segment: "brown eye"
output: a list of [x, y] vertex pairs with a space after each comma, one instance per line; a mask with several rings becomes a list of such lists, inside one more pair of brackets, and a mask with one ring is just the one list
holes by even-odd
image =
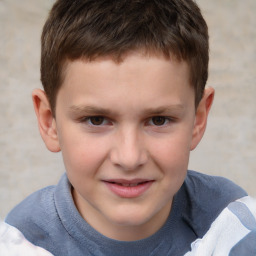
[[155, 116], [157, 117], [153, 117], [152, 120], [153, 125], [160, 126], [164, 125], [166, 122], [166, 118], [162, 116]]
[[103, 124], [105, 119], [103, 118], [105, 117], [98, 116], [94, 116], [96, 117], [91, 117], [89, 118], [89, 122], [93, 125], [98, 126]]

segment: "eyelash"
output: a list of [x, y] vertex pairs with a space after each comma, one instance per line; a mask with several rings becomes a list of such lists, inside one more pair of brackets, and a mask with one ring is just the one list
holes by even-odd
[[[154, 116], [150, 118], [148, 122], [150, 125], [158, 127], [162, 127], [165, 126], [171, 122], [172, 120], [171, 118], [163, 116]], [[159, 122], [160, 120], [160, 124], [162, 120], [163, 123], [158, 125], [157, 126], [154, 122], [154, 118], [155, 119], [158, 119]], [[155, 120], [156, 122], [157, 120]]]
[[[103, 116], [87, 116], [89, 117], [84, 117], [79, 121], [82, 123], [86, 123], [90, 126], [96, 127], [100, 127], [105, 125], [109, 125], [111, 122], [112, 124], [111, 120]], [[147, 119], [146, 125], [149, 126], [162, 127], [167, 125], [171, 122], [174, 122], [175, 120], [174, 118], [163, 116], [154, 116], [152, 117]], [[163, 124], [159, 124], [159, 125], [154, 124], [153, 118], [154, 119], [161, 119], [157, 121], [163, 121]], [[103, 121], [98, 123], [100, 124], [96, 124], [92, 122], [93, 118], [94, 120], [95, 118], [102, 119], [97, 121]], [[162, 119], [164, 120], [161, 120]]]
[[[102, 123], [107, 122], [105, 121], [109, 122], [108, 119], [103, 116], [87, 116], [89, 117], [85, 117], [81, 119], [81, 122], [84, 123], [88, 123], [89, 126], [94, 126], [96, 127], [104, 125], [104, 124], [101, 123], [104, 122]], [[94, 119], [95, 118], [102, 119], [102, 122], [99, 123], [101, 124], [93, 124], [92, 119]]]

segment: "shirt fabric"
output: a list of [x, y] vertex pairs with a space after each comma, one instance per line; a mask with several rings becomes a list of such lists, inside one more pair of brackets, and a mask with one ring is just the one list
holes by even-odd
[[210, 228], [207, 232], [202, 239], [198, 239], [192, 243], [191, 248], [192, 250], [183, 256], [255, 256], [256, 254], [256, 199], [249, 196], [246, 196], [242, 198], [230, 203], [221, 213], [212, 224]]
[[230, 203], [247, 195], [246, 192], [232, 182], [224, 178], [207, 175], [192, 171], [188, 171], [186, 179], [174, 198], [171, 212], [166, 222], [162, 228], [153, 235], [145, 239], [129, 242], [113, 240], [104, 236], [91, 227], [81, 216], [77, 210], [74, 203], [71, 192], [71, 186], [65, 173], [57, 186], [50, 186], [36, 192], [31, 195], [13, 209], [6, 218], [6, 222], [20, 230], [24, 235], [26, 239], [35, 245], [46, 249], [54, 255], [77, 256], [84, 255], [93, 256], [151, 256], [155, 255], [176, 256], [182, 256], [191, 249], [190, 247], [193, 241], [204, 236], [213, 222], [224, 208]]
[[53, 256], [53, 255], [44, 249], [34, 245], [25, 239], [22, 233], [14, 227], [7, 224], [7, 223], [0, 221], [0, 256]]

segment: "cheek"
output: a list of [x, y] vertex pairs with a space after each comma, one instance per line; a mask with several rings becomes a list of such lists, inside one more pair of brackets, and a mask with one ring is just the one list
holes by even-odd
[[107, 150], [106, 143], [103, 143], [94, 138], [86, 137], [85, 136], [81, 137], [77, 136], [78, 137], [72, 137], [72, 139], [66, 140], [61, 142], [62, 149], [62, 153], [64, 162], [68, 175], [75, 175], [79, 176], [78, 178], [82, 176], [93, 176], [97, 174], [98, 169], [104, 160], [107, 154]]
[[152, 155], [153, 155], [156, 160], [159, 164], [160, 165], [171, 166], [175, 167], [176, 166], [185, 166], [187, 165], [190, 152], [190, 139], [183, 136], [171, 137], [170, 135], [170, 138], [166, 138], [161, 141], [160, 140], [155, 143], [153, 143], [154, 147], [151, 148]]
[[164, 182], [166, 183], [166, 187], [173, 190], [173, 192], [176, 192], [182, 184], [187, 172], [189, 158], [190, 152], [190, 146], [189, 139], [184, 138], [184, 136], [176, 136], [178, 137], [166, 139], [160, 143], [159, 142], [155, 143], [155, 147], [152, 147], [151, 155], [155, 163], [160, 169], [164, 178]]

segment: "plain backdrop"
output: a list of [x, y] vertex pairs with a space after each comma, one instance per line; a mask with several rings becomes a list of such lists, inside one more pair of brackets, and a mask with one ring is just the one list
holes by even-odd
[[[209, 174], [225, 176], [245, 188], [252, 195], [256, 197], [256, 81], [256, 0], [197, 0], [199, 5], [208, 24], [210, 36], [210, 74], [208, 86], [213, 86], [216, 90], [215, 101], [209, 119], [206, 134], [199, 146], [191, 155], [190, 168]], [[48, 185], [55, 184], [65, 170], [61, 160], [61, 155], [48, 152], [41, 139], [38, 130], [31, 99], [31, 93], [34, 88], [41, 87], [39, 75], [40, 49], [40, 36], [43, 24], [54, 1], [50, 0], [0, 0], [0, 168], [0, 218], [4, 218], [8, 211], [21, 200], [34, 191]]]

